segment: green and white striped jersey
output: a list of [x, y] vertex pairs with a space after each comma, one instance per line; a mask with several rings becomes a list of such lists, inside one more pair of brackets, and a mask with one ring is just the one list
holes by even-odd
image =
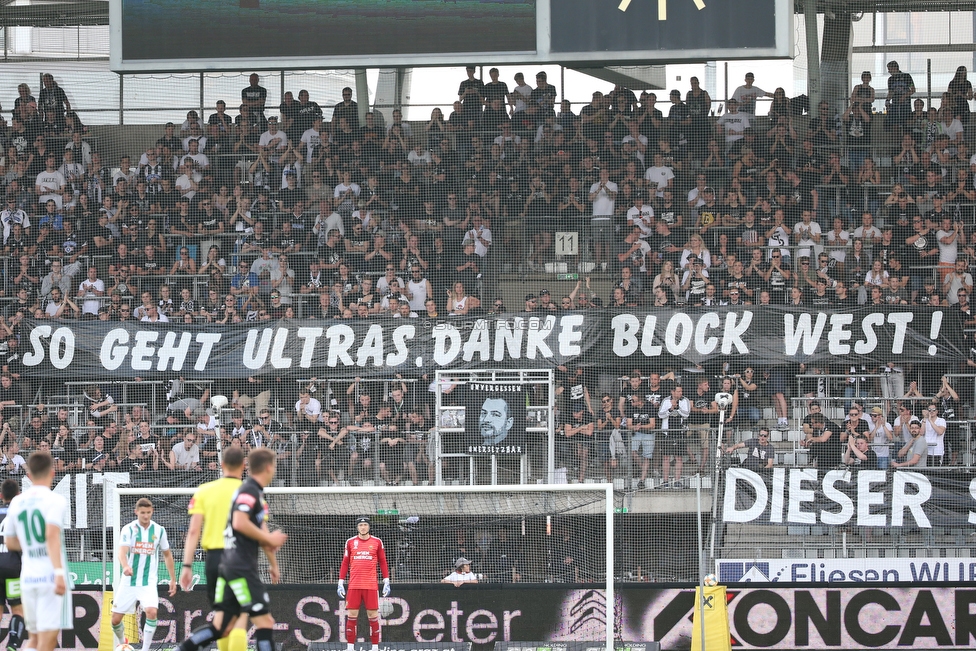
[[132, 570], [132, 577], [121, 576], [120, 581], [123, 585], [134, 586], [156, 586], [159, 581], [159, 552], [170, 549], [165, 528], [151, 520], [147, 528], [142, 528], [137, 519], [122, 528], [120, 534], [119, 547], [129, 547], [127, 558]]
[[48, 487], [33, 485], [11, 501], [6, 520], [5, 537], [17, 537], [22, 549], [22, 559], [21, 580], [23, 586], [54, 585], [53, 566], [47, 552], [47, 524], [54, 524], [60, 529], [61, 549], [61, 568], [67, 569], [67, 562], [63, 531], [68, 522], [69, 506], [65, 497], [53, 492]]

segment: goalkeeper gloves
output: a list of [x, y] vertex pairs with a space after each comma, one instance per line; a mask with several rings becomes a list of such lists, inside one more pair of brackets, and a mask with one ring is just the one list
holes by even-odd
[[340, 598], [345, 598], [346, 594], [346, 590], [344, 584], [344, 580], [340, 579], [338, 582], [337, 593]]
[[384, 578], [383, 582], [382, 595], [384, 597], [388, 597], [391, 591], [390, 580], [389, 578]]

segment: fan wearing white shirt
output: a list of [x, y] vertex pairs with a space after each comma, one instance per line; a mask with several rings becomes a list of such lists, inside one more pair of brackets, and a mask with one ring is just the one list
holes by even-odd
[[273, 162], [277, 162], [279, 157], [288, 147], [288, 139], [286, 134], [278, 129], [278, 118], [274, 116], [268, 117], [268, 130], [261, 134], [258, 145], [260, 149], [264, 151], [267, 157]]
[[738, 101], [734, 98], [728, 99], [728, 112], [717, 120], [716, 126], [718, 131], [725, 136], [726, 149], [730, 148], [734, 142], [743, 139], [745, 130], [751, 126], [748, 115], [739, 112], [738, 107]]
[[867, 243], [872, 243], [876, 244], [880, 242], [882, 237], [882, 233], [880, 229], [873, 225], [873, 215], [869, 212], [863, 212], [861, 220], [861, 225], [854, 229], [852, 236], [855, 239], [860, 239]]
[[46, 159], [46, 169], [38, 174], [35, 181], [35, 191], [38, 196], [38, 204], [45, 205], [48, 200], [54, 200], [58, 208], [62, 209], [62, 195], [66, 185], [66, 181], [64, 176], [57, 168], [57, 161], [54, 154], [49, 154]]
[[616, 183], [609, 180], [609, 171], [604, 167], [600, 172], [600, 179], [590, 187], [589, 198], [593, 207], [591, 223], [595, 265], [600, 267], [603, 260], [604, 252], [609, 259], [611, 250], [612, 230], [611, 219], [614, 212], [615, 199], [618, 192], [618, 187]]
[[74, 161], [74, 152], [70, 149], [66, 149], [63, 155], [63, 163], [58, 169], [64, 178], [67, 184], [73, 192], [80, 192], [85, 187], [85, 168], [83, 164]]
[[467, 583], [478, 583], [477, 575], [472, 572], [470, 565], [471, 561], [462, 556], [455, 561], [455, 570], [440, 581], [443, 583], [450, 583], [457, 587]]
[[475, 245], [475, 254], [482, 258], [486, 256], [492, 243], [492, 234], [490, 229], [483, 222], [481, 215], [475, 213], [472, 217], [472, 228], [465, 233], [463, 240], [472, 240]]
[[359, 185], [351, 180], [351, 175], [348, 171], [343, 173], [342, 182], [335, 187], [334, 192], [334, 207], [337, 212], [349, 214], [355, 207], [356, 200], [360, 195], [361, 189]]
[[753, 73], [747, 72], [744, 78], [745, 84], [736, 88], [731, 97], [738, 102], [741, 113], [750, 117], [755, 117], [756, 107], [756, 101], [758, 97], [773, 97], [772, 94], [758, 87], [753, 85], [754, 79]]
[[654, 234], [654, 210], [649, 204], [645, 204], [643, 194], [639, 192], [634, 195], [634, 205], [627, 211], [627, 224], [632, 227], [636, 226], [641, 230], [640, 239], [646, 239]]
[[675, 176], [672, 169], [664, 165], [662, 154], [656, 153], [653, 158], [654, 165], [646, 170], [644, 178], [649, 182], [649, 188], [653, 190], [658, 198], [662, 198], [664, 190], [672, 186]]
[[322, 145], [322, 116], [316, 116], [313, 120], [312, 127], [304, 131], [300, 139], [301, 143], [305, 144], [306, 150], [306, 162], [311, 163], [316, 149]]
[[526, 108], [526, 100], [529, 99], [533, 88], [525, 83], [523, 74], [520, 72], [514, 76], [515, 86], [513, 90], [512, 98], [515, 102], [513, 113], [523, 112]]
[[295, 410], [299, 417], [300, 423], [317, 423], [323, 421], [322, 417], [321, 404], [319, 400], [311, 397], [310, 392], [307, 387], [300, 390], [300, 396], [295, 405]]

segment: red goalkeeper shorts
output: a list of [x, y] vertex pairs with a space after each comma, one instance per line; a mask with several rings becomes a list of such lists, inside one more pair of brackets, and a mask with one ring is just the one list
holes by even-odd
[[354, 588], [349, 588], [347, 592], [346, 603], [346, 611], [357, 612], [360, 608], [361, 604], [365, 606], [367, 610], [378, 610], [378, 590], [375, 588], [370, 589]]

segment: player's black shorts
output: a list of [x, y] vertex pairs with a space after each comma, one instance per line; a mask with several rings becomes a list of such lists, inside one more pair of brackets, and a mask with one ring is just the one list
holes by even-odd
[[216, 585], [219, 573], [219, 567], [222, 557], [223, 549], [206, 550], [205, 567], [205, 576], [208, 599], [210, 605], [215, 604], [215, 593]]
[[260, 579], [256, 570], [236, 570], [221, 567], [216, 583], [214, 607], [229, 617], [245, 614], [255, 616], [270, 614], [270, 602], [267, 588]]
[[8, 552], [0, 553], [0, 604], [5, 602], [11, 606], [21, 605], [20, 575], [21, 569], [21, 558], [19, 554]]

